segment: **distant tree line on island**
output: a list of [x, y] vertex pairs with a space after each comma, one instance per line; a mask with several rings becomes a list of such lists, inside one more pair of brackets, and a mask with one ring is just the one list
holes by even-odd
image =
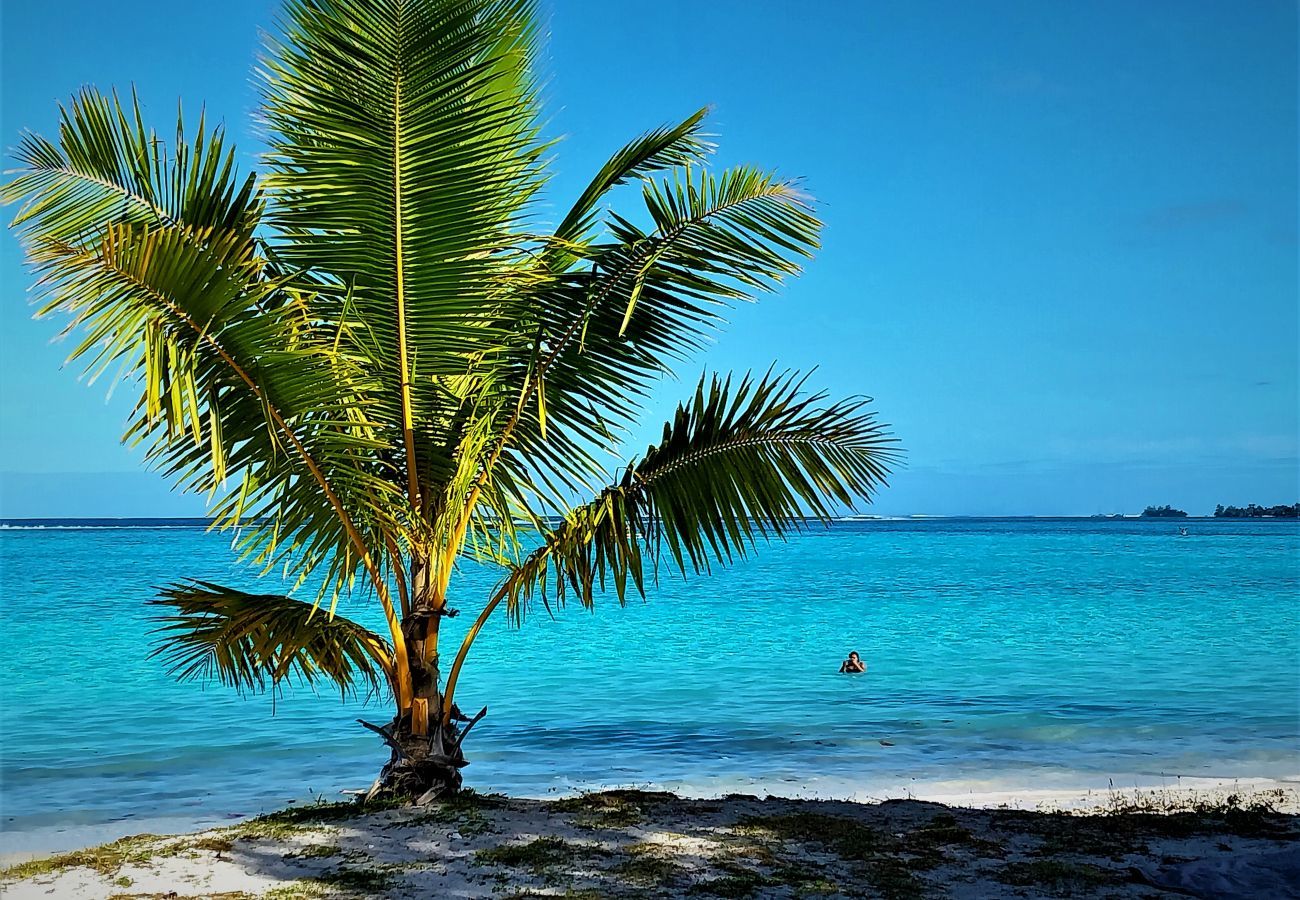
[[1187, 517], [1188, 513], [1182, 510], [1176, 509], [1168, 505], [1161, 507], [1150, 506], [1146, 507], [1142, 513], [1142, 517]]
[[1232, 506], [1217, 505], [1213, 517], [1234, 518], [1254, 518], [1265, 517], [1288, 518], [1300, 518], [1300, 502], [1292, 506], [1284, 505], [1279, 505], [1271, 507], [1261, 507], [1252, 503], [1244, 508]]
[[[1282, 505], [1267, 507], [1250, 504], [1244, 508], [1232, 506], [1217, 505], [1213, 515], [1222, 518], [1259, 518], [1263, 517], [1286, 518], [1300, 518], [1300, 502], [1292, 506]], [[1181, 518], [1189, 516], [1187, 512], [1165, 504], [1165, 506], [1147, 506], [1140, 516], [1147, 517]]]

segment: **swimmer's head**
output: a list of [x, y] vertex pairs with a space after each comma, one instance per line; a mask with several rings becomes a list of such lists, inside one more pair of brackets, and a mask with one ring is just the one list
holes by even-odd
[[856, 651], [852, 651], [849, 655], [849, 659], [854, 660], [859, 660], [859, 655]]

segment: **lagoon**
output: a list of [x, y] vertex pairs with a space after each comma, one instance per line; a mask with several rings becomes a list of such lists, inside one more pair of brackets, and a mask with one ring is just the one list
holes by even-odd
[[[598, 598], [597, 609], [534, 610], [520, 630], [493, 622], [465, 669], [457, 700], [469, 712], [490, 708], [467, 742], [467, 785], [536, 798], [617, 784], [668, 788], [693, 796], [730, 792], [851, 798], [1175, 784], [1182, 777], [1295, 779], [1300, 765], [1300, 524], [1293, 520], [924, 519], [842, 522], [807, 532], [712, 577], [664, 578], [647, 603]], [[142, 831], [161, 819], [177, 830], [367, 786], [387, 753], [354, 719], [385, 720], [387, 705], [292, 689], [277, 697], [242, 697], [222, 687], [174, 683], [150, 653], [150, 588], [185, 575], [270, 592], [279, 578], [257, 579], [235, 562], [227, 536], [192, 527], [69, 528], [0, 530], [0, 603], [3, 753], [0, 784], [5, 850], [75, 847], [96, 836]], [[494, 582], [492, 571], [470, 566], [452, 603], [468, 614], [449, 622], [450, 649]], [[841, 658], [855, 648], [870, 666], [865, 677], [835, 674]], [[339, 612], [376, 624], [374, 607], [343, 601]]]

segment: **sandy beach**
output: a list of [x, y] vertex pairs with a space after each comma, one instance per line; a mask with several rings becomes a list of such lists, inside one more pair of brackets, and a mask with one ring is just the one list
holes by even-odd
[[867, 803], [735, 795], [694, 801], [663, 792], [609, 791], [550, 801], [469, 794], [421, 808], [364, 809], [352, 802], [298, 808], [199, 833], [169, 837], [144, 835], [77, 852], [15, 864], [0, 874], [0, 890], [6, 898], [91, 898], [532, 897], [1010, 897], [1294, 897], [1300, 868], [1300, 793], [1293, 784], [1259, 782], [1071, 796], [989, 796], [958, 806], [916, 798]]

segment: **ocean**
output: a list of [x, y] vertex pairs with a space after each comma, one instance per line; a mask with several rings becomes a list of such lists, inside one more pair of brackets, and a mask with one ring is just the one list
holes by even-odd
[[[646, 602], [599, 598], [594, 614], [573, 606], [549, 616], [539, 606], [517, 630], [500, 618], [487, 627], [467, 664], [456, 699], [465, 710], [489, 710], [467, 742], [466, 784], [480, 790], [539, 797], [610, 786], [661, 787], [699, 796], [736, 792], [866, 798], [935, 790], [1036, 789], [1174, 784], [1182, 777], [1297, 779], [1300, 766], [1300, 525], [1295, 520], [918, 519], [847, 521], [804, 533], [709, 577], [663, 577]], [[149, 655], [153, 587], [190, 576], [271, 593], [280, 579], [259, 579], [236, 563], [228, 535], [140, 521], [95, 529], [68, 523], [0, 530], [0, 738], [0, 850], [53, 850], [143, 830], [181, 830], [368, 786], [387, 753], [355, 720], [385, 721], [388, 705], [291, 688], [276, 696], [241, 696], [219, 685], [176, 684]], [[451, 600], [464, 614], [444, 625], [447, 660], [497, 577], [488, 569], [466, 564]], [[866, 676], [838, 675], [839, 662], [853, 649], [869, 664]], [[339, 612], [377, 625], [374, 606], [344, 600]]]

